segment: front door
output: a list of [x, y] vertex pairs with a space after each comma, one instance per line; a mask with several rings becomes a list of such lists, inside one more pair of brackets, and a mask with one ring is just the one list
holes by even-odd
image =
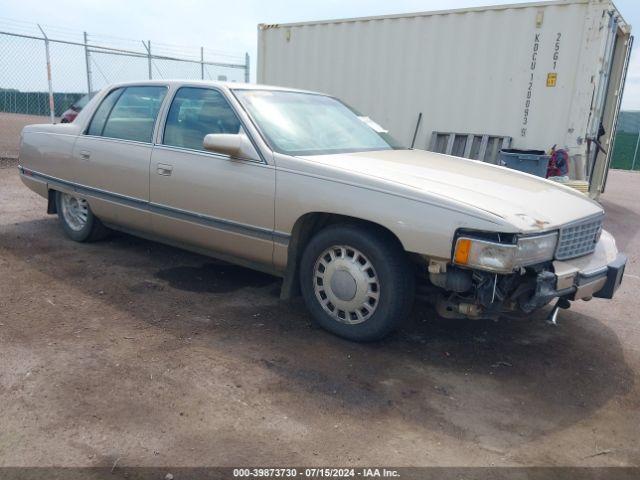
[[244, 134], [241, 123], [222, 92], [214, 88], [194, 87], [183, 87], [178, 89], [171, 103], [159, 144], [153, 148], [150, 175], [150, 207], [153, 232], [174, 241], [264, 266], [272, 266], [275, 183], [275, 171], [272, 166], [255, 159], [240, 159], [205, 151], [202, 145], [205, 135], [214, 133]]

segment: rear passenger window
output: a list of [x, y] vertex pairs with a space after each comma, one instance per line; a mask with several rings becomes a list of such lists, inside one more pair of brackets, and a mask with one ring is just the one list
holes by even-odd
[[203, 145], [204, 138], [207, 134], [218, 133], [236, 134], [240, 132], [241, 123], [224, 97], [219, 91], [211, 89], [184, 87], [178, 90], [172, 102], [167, 118], [162, 144], [198, 150], [204, 150]]
[[[110, 98], [117, 92], [112, 92], [103, 102], [96, 112], [89, 129], [89, 134], [120, 139], [151, 143], [156, 118], [167, 89], [161, 86], [137, 86], [135, 87], [128, 87], [115, 96], [115, 101]], [[106, 121], [102, 120], [105, 110], [109, 110], [106, 114]]]
[[89, 127], [87, 131], [88, 135], [94, 135], [98, 136], [102, 135], [103, 130], [107, 119], [115, 103], [123, 92], [124, 89], [120, 88], [112, 91], [105, 98], [97, 109], [92, 119]]

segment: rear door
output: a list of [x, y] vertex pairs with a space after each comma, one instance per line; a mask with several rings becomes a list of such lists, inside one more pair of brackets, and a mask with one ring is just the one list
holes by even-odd
[[155, 125], [160, 107], [167, 91], [167, 87], [159, 85], [117, 87], [106, 96], [96, 110], [85, 132], [77, 138], [73, 154], [75, 163], [78, 167], [77, 183], [79, 191], [88, 197], [91, 207], [95, 214], [104, 221], [139, 231], [150, 231], [150, 215], [148, 211], [149, 191], [149, 169]]
[[275, 185], [275, 169], [262, 160], [232, 158], [226, 155], [204, 151], [203, 138], [210, 133], [246, 134], [237, 114], [221, 90], [210, 87], [195, 87], [184, 86], [176, 91], [169, 108], [159, 144], [154, 147], [150, 175], [150, 205], [154, 233], [177, 242], [217, 252], [251, 264], [272, 265]]

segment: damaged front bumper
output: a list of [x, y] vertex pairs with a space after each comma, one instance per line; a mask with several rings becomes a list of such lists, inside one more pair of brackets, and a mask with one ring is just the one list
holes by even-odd
[[627, 259], [626, 255], [618, 253], [612, 262], [595, 270], [581, 271], [576, 271], [559, 275], [549, 271], [542, 272], [537, 276], [535, 294], [520, 305], [524, 311], [531, 311], [544, 305], [555, 298], [564, 298], [568, 300], [589, 300], [593, 297], [608, 299], [612, 298], [622, 282]]
[[621, 284], [623, 277], [627, 261], [626, 255], [619, 253], [614, 261], [601, 271], [588, 275], [580, 274], [574, 295], [574, 299], [579, 299], [588, 297], [592, 291], [593, 296], [607, 299], [611, 299]]
[[584, 257], [566, 261], [554, 261], [553, 266], [556, 283], [557, 297], [564, 297], [570, 300], [588, 299], [595, 297], [611, 299], [619, 287], [622, 281], [627, 260], [626, 254], [618, 253], [614, 238], [604, 230], [593, 254]]
[[627, 260], [626, 255], [618, 252], [614, 238], [604, 230], [593, 253], [585, 256], [569, 260], [552, 262], [552, 271], [548, 270], [543, 271], [538, 274], [536, 280], [535, 292], [528, 298], [520, 300], [520, 308], [526, 313], [545, 305], [555, 298], [562, 298], [568, 300], [589, 300], [594, 297], [612, 299], [622, 281]]
[[555, 299], [562, 299], [568, 309], [568, 301], [581, 300], [589, 300], [593, 297], [611, 299], [621, 284], [628, 257], [618, 252], [614, 238], [604, 230], [593, 253], [585, 256], [563, 261], [557, 260], [528, 268], [523, 272], [510, 275], [499, 275], [471, 270], [449, 268], [445, 274], [430, 275], [431, 283], [440, 288], [436, 306], [439, 313], [446, 317], [496, 318], [505, 313], [519, 311], [525, 313], [530, 313], [546, 305]]

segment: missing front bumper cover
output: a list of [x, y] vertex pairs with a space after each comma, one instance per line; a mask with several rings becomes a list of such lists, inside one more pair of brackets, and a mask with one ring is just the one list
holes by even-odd
[[557, 290], [556, 277], [552, 272], [542, 272], [537, 276], [535, 294], [526, 302], [522, 304], [523, 309], [534, 309], [547, 303], [555, 297], [566, 298], [570, 300], [588, 299], [592, 297], [611, 299], [621, 284], [627, 259], [624, 254], [619, 253], [614, 261], [608, 265], [594, 272], [584, 273], [579, 272], [575, 277], [573, 285]]

